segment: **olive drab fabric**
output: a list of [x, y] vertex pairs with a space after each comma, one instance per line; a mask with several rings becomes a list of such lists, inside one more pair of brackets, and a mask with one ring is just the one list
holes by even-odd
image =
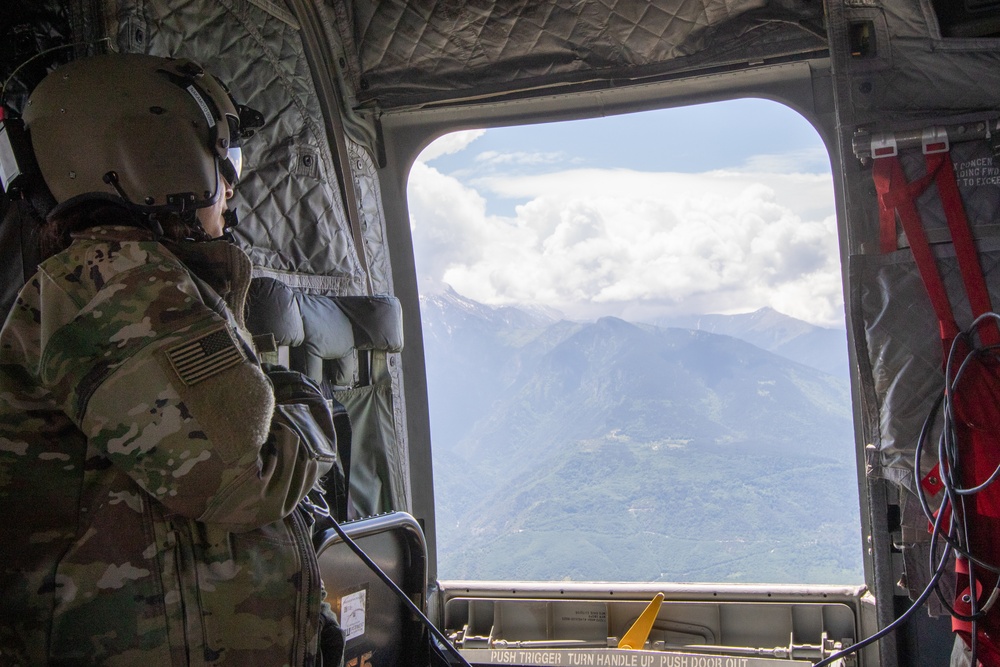
[[0, 335], [0, 513], [5, 519], [0, 544], [0, 664], [203, 665], [312, 665], [316, 658], [321, 586], [306, 522], [296, 504], [337, 461], [332, 422], [317, 410], [317, 401], [279, 405], [240, 324], [251, 264], [241, 250], [223, 241], [164, 246], [136, 227], [97, 227], [77, 236], [70, 248], [44, 262], [19, 295]]

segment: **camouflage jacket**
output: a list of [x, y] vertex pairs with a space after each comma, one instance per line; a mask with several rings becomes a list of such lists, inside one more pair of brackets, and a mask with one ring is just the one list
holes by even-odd
[[79, 235], [69, 249], [45, 261], [20, 294], [0, 334], [0, 582], [0, 665], [307, 665], [314, 662], [321, 592], [318, 568], [298, 502], [335, 459], [332, 424], [315, 402], [279, 404], [240, 324], [251, 264], [242, 252], [225, 241], [164, 247], [140, 229], [101, 226]]

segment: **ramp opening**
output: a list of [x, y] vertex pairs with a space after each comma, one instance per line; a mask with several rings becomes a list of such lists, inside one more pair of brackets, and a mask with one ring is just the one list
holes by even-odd
[[812, 126], [798, 113], [773, 101], [746, 100], [565, 123], [461, 132], [441, 137], [427, 148], [411, 170], [408, 196], [421, 299], [434, 463], [440, 579], [857, 584], [863, 581], [856, 465], [839, 251], [829, 155]]

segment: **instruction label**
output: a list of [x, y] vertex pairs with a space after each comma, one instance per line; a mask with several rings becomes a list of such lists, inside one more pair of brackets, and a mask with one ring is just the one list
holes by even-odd
[[606, 608], [577, 608], [568, 613], [563, 613], [558, 620], [562, 622], [571, 624], [580, 623], [597, 624], [601, 625], [602, 629], [606, 629], [607, 617], [607, 613]]
[[361, 590], [343, 597], [341, 601], [341, 616], [340, 621], [346, 642], [365, 633], [366, 609], [366, 590]]
[[993, 156], [987, 156], [954, 164], [957, 182], [960, 187], [977, 187], [987, 185], [1000, 185], [1000, 167], [994, 166]]
[[473, 665], [513, 665], [546, 666], [553, 665], [609, 667], [793, 667], [797, 665], [812, 665], [809, 661], [676, 653], [667, 653], [659, 651], [640, 651], [617, 649], [560, 649], [556, 650], [510, 649], [465, 649], [460, 652]]
[[607, 607], [605, 603], [575, 602], [559, 603], [552, 605], [552, 630], [555, 636], [568, 636], [579, 640], [607, 642]]

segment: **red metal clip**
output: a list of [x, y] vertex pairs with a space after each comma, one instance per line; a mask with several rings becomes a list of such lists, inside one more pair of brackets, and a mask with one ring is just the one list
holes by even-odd
[[935, 496], [943, 489], [943, 485], [940, 474], [940, 464], [936, 464], [932, 470], [921, 480], [921, 486], [926, 493], [931, 496]]

